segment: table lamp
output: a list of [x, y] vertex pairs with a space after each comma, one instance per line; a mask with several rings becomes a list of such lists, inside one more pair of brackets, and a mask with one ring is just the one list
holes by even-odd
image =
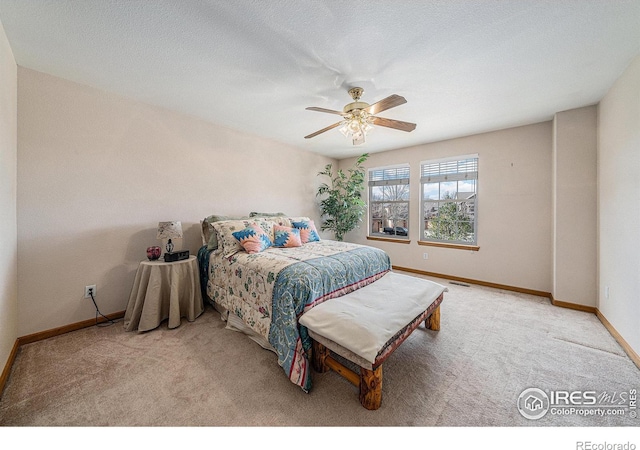
[[157, 239], [165, 241], [166, 239], [165, 249], [167, 254], [172, 255], [174, 248], [174, 244], [172, 243], [172, 239], [178, 239], [183, 237], [182, 227], [180, 221], [172, 221], [168, 222], [159, 222], [158, 227], [157, 235]]

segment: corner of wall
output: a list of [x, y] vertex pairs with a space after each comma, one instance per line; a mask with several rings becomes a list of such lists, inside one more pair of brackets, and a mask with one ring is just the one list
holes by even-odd
[[552, 192], [553, 218], [552, 254], [553, 262], [552, 295], [560, 301], [591, 307], [596, 307], [597, 287], [597, 261], [596, 230], [597, 206], [596, 200], [597, 190], [597, 110], [593, 105], [555, 113], [553, 124]]
[[[15, 346], [18, 329], [17, 276], [17, 66], [7, 37], [0, 22], [0, 180], [0, 207], [4, 213], [0, 217], [0, 233], [3, 237], [3, 251], [0, 255], [0, 368], [10, 363]], [[4, 380], [5, 368], [0, 383]]]

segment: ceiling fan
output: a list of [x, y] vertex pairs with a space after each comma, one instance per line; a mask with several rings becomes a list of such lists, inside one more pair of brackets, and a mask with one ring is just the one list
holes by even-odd
[[309, 139], [327, 131], [342, 125], [341, 131], [346, 137], [350, 137], [353, 141], [353, 145], [359, 145], [364, 143], [366, 133], [372, 129], [374, 125], [396, 129], [407, 132], [411, 132], [416, 128], [416, 124], [412, 123], [389, 119], [375, 116], [376, 114], [389, 109], [406, 103], [406, 99], [399, 95], [394, 94], [379, 101], [371, 105], [360, 101], [360, 99], [364, 91], [361, 87], [352, 87], [348, 92], [354, 101], [344, 106], [343, 111], [339, 111], [316, 107], [307, 107], [306, 110], [309, 110], [334, 114], [341, 115], [344, 119], [329, 126], [306, 136], [305, 139]]

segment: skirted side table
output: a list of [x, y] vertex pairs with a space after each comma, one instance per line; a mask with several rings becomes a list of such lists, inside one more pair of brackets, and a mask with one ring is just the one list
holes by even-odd
[[171, 262], [165, 262], [161, 260], [151, 261], [142, 261], [138, 268], [124, 318], [124, 327], [126, 331], [134, 331], [143, 332], [157, 328], [164, 320], [168, 319], [168, 328], [175, 328], [179, 326], [183, 317], [191, 322], [204, 312], [204, 306], [200, 286], [198, 263], [196, 257], [192, 255], [186, 260]]

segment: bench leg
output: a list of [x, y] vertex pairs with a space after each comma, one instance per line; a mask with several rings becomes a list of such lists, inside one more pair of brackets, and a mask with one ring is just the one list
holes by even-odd
[[323, 345], [314, 340], [312, 342], [313, 349], [312, 352], [312, 363], [313, 367], [317, 372], [322, 373], [326, 372], [330, 370], [326, 360], [330, 354], [330, 350]]
[[380, 366], [373, 370], [361, 368], [360, 373], [360, 393], [359, 398], [362, 406], [369, 410], [375, 410], [380, 407], [382, 398], [382, 366]]
[[440, 331], [440, 307], [439, 305], [425, 321], [425, 324], [426, 328], [436, 331]]

